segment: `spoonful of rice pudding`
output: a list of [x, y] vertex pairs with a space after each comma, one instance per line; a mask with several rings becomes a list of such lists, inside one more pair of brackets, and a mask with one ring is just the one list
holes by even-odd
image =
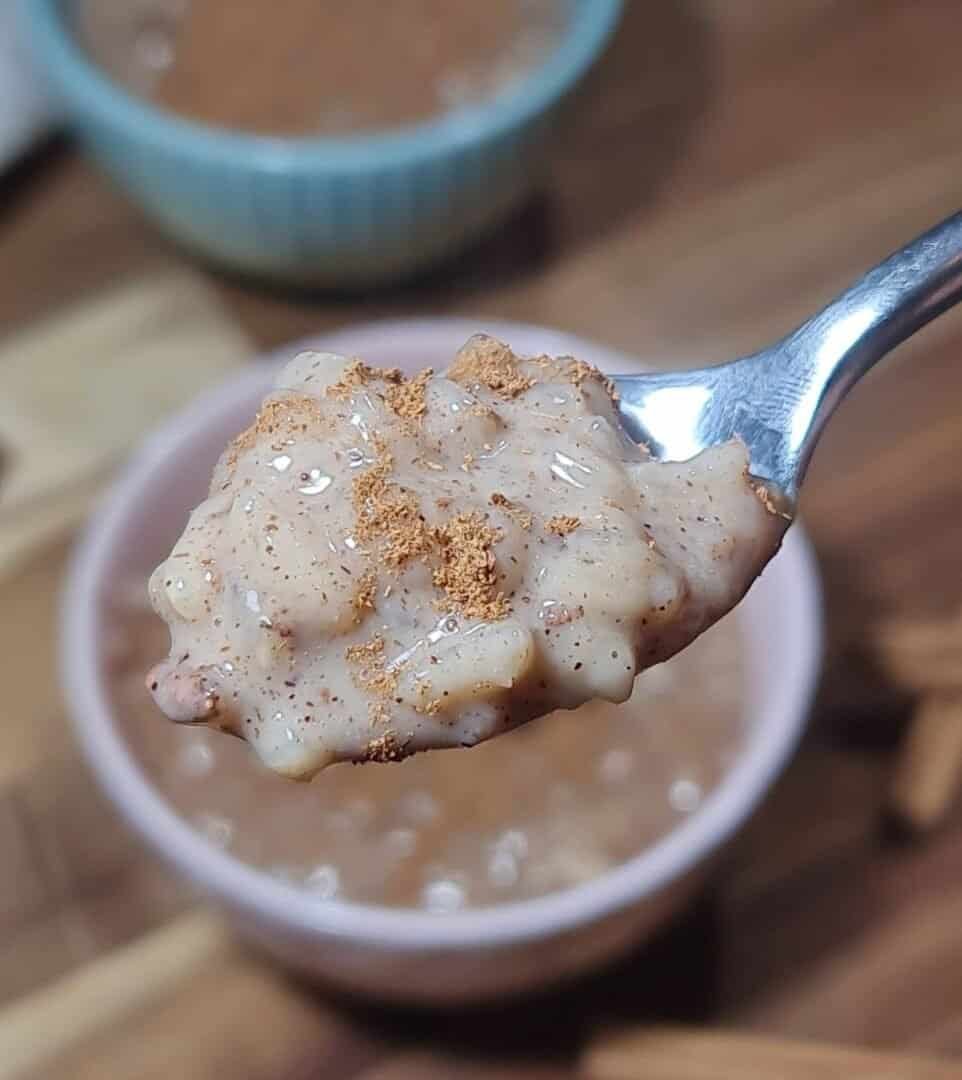
[[393, 761], [422, 749], [472, 745], [540, 715], [595, 699], [626, 700], [638, 672], [678, 651], [737, 602], [777, 546], [787, 522], [768, 492], [749, 476], [747, 447], [734, 440], [681, 465], [656, 462], [622, 429], [616, 388], [601, 372], [573, 358], [520, 358], [499, 342], [480, 334], [466, 343], [443, 375], [427, 369], [412, 377], [331, 354], [303, 352], [284, 368], [253, 424], [227, 448], [214, 472], [209, 496], [192, 514], [184, 534], [150, 581], [151, 602], [171, 628], [171, 654], [149, 674], [148, 684], [161, 709], [176, 722], [204, 722], [246, 738], [269, 768], [303, 779], [336, 760]]
[[474, 745], [533, 718], [595, 699], [626, 701], [638, 673], [678, 652], [737, 603], [780, 545], [815, 441], [838, 400], [875, 361], [962, 296], [962, 216], [955, 216], [892, 256], [794, 333], [764, 352], [704, 371], [610, 378], [575, 357], [516, 356], [507, 345], [481, 334], [469, 339], [443, 374], [426, 369], [412, 377], [330, 353], [303, 352], [286, 365], [252, 425], [227, 448], [215, 469], [208, 498], [191, 514], [185, 532], [149, 582], [152, 604], [171, 629], [171, 655], [150, 672], [147, 683], [160, 708], [175, 722], [206, 723], [246, 739], [266, 765], [287, 777], [306, 778], [335, 761], [396, 761], [419, 750]]

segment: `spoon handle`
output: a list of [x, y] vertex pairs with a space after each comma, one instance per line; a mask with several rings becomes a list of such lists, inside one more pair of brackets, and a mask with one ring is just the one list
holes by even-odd
[[780, 342], [750, 361], [790, 366], [794, 392], [788, 452], [794, 458], [796, 487], [801, 480], [816, 440], [832, 412], [850, 387], [889, 351], [962, 299], [962, 213], [956, 213], [887, 258], [821, 311]]
[[793, 505], [818, 437], [839, 401], [854, 383], [889, 351], [962, 298], [962, 213], [958, 213], [897, 251], [788, 336], [755, 354], [706, 369], [617, 377], [620, 398], [619, 411], [626, 431], [660, 461], [686, 461], [705, 449], [738, 437], [747, 446], [752, 475], [770, 483]]

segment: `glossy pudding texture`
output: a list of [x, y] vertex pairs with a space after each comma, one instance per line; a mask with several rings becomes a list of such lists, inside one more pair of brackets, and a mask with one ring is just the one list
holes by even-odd
[[271, 770], [304, 778], [337, 760], [394, 761], [422, 749], [473, 745], [535, 717], [596, 699], [625, 702], [640, 671], [677, 653], [737, 602], [778, 546], [786, 521], [748, 475], [746, 450], [736, 442], [710, 450], [683, 464], [655, 463], [625, 435], [619, 423], [613, 389], [602, 373], [571, 357], [517, 357], [502, 343], [480, 334], [466, 343], [443, 376], [427, 369], [412, 377], [329, 354], [304, 352], [286, 366], [252, 426], [227, 448], [214, 472], [209, 497], [193, 513], [181, 538], [150, 580], [151, 602], [170, 627], [171, 655], [152, 670], [147, 682], [159, 706], [175, 721], [208, 723], [245, 738]]

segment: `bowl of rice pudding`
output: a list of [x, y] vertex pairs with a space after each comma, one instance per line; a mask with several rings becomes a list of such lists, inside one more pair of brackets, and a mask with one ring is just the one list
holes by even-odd
[[475, 1000], [533, 988], [596, 964], [651, 932], [700, 884], [714, 857], [772, 784], [800, 734], [817, 677], [820, 644], [819, 583], [809, 544], [797, 523], [741, 604], [684, 650], [640, 675], [623, 705], [596, 701], [536, 719], [480, 746], [415, 754], [402, 761], [331, 764], [309, 783], [295, 783], [261, 764], [245, 743], [204, 725], [166, 723], [144, 683], [145, 674], [166, 655], [171, 639], [147, 600], [147, 579], [179, 538], [189, 513], [207, 494], [209, 476], [225, 445], [248, 426], [282, 366], [302, 348], [364, 357], [369, 363], [412, 373], [428, 364], [441, 370], [479, 329], [507, 342], [518, 354], [571, 356], [610, 373], [639, 369], [639, 361], [569, 335], [520, 324], [441, 319], [368, 324], [283, 350], [197, 402], [146, 441], [77, 547], [64, 606], [63, 672], [68, 701], [85, 754], [121, 814], [165, 860], [209, 895], [242, 935], [291, 966], [349, 990], [387, 999], [435, 1003]]
[[242, 274], [310, 287], [356, 288], [395, 281], [448, 259], [503, 221], [547, 177], [575, 98], [617, 27], [623, 0], [488, 0], [483, 4], [420, 0], [355, 0], [351, 4], [217, 0], [188, 4], [180, 0], [35, 0], [22, 6], [39, 65], [75, 136], [108, 175], [156, 224], [189, 250]]

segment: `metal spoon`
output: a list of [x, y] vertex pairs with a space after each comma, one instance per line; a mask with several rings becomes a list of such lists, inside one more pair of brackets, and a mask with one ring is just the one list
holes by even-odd
[[751, 474], [772, 484], [793, 505], [819, 435], [838, 403], [858, 379], [887, 353], [962, 298], [962, 213], [958, 213], [894, 253], [821, 311], [783, 339], [758, 353], [703, 370], [615, 377], [622, 419], [631, 437], [648, 445], [654, 459], [684, 461], [709, 447], [740, 437], [749, 450]]

